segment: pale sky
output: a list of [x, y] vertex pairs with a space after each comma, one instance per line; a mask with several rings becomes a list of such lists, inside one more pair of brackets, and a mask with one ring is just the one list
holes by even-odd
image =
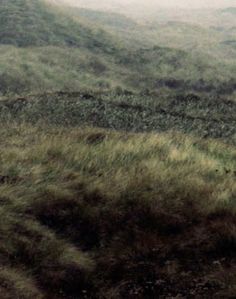
[[[130, 3], [135, 5], [136, 4], [147, 4], [159, 6], [172, 7], [177, 7], [175, 6], [182, 7], [189, 7], [187, 8], [196, 7], [219, 7], [232, 6], [236, 6], [236, 0], [116, 0], [115, 2], [126, 4]], [[106, 2], [112, 2], [112, 0], [108, 1]], [[96, 2], [96, 0], [93, 1]]]
[[76, 4], [84, 6], [88, 5], [101, 6], [105, 5], [109, 6], [116, 5], [128, 6], [132, 5], [147, 6], [155, 6], [170, 7], [195, 8], [220, 7], [235, 6], [236, 8], [236, 0], [60, 0], [58, 1]]

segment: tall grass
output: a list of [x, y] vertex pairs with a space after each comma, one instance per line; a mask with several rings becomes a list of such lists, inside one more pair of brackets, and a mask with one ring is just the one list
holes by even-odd
[[[0, 285], [5, 298], [10, 298], [16, 293], [23, 298], [43, 297], [47, 294], [51, 298], [78, 298], [142, 298], [146, 296], [157, 296], [165, 299], [167, 285], [175, 280], [175, 287], [169, 292], [173, 296], [182, 291], [182, 280], [188, 285], [193, 278], [200, 282], [203, 276], [211, 286], [206, 291], [209, 296], [232, 292], [233, 282], [226, 286], [223, 278], [219, 277], [219, 271], [226, 271], [228, 265], [222, 260], [221, 268], [216, 268], [212, 263], [230, 256], [234, 256], [236, 240], [235, 208], [236, 186], [235, 182], [236, 158], [235, 148], [216, 141], [205, 141], [177, 133], [173, 134], [129, 134], [89, 128], [61, 128], [45, 126], [17, 125], [12, 124], [0, 128], [1, 156], [1, 240], [0, 252], [1, 262], [4, 267], [0, 272], [2, 279]], [[188, 272], [192, 267], [199, 272], [178, 278], [183, 271]], [[168, 263], [178, 263], [178, 267], [174, 269], [175, 277], [167, 267]], [[196, 294], [202, 294], [200, 287], [195, 287]], [[185, 291], [190, 292], [192, 287], [185, 287]], [[154, 284], [163, 279], [163, 285]]]

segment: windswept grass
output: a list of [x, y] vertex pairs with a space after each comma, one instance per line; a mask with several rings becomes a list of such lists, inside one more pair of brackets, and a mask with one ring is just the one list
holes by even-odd
[[205, 141], [178, 133], [158, 134], [129, 134], [89, 128], [64, 128], [10, 124], [0, 129], [1, 156], [1, 218], [0, 269], [2, 298], [12, 298], [16, 292], [19, 298], [112, 298], [163, 298], [180, 294], [189, 298], [234, 295], [235, 286], [232, 277], [233, 270], [228, 275], [227, 266], [235, 267], [236, 229], [235, 215], [236, 183], [236, 148], [214, 141]]
[[179, 22], [169, 22], [160, 26], [151, 20], [149, 24], [138, 24], [122, 16], [85, 10], [77, 12], [46, 4], [44, 0], [0, 0], [0, 234], [0, 299], [77, 299], [230, 298], [236, 298], [236, 138], [236, 124], [234, 43], [233, 28], [204, 28]]

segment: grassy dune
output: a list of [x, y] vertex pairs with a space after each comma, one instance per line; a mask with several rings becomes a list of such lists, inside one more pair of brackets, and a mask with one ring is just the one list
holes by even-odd
[[[157, 91], [164, 87], [167, 93], [184, 91], [220, 94], [232, 96], [235, 90], [235, 54], [233, 49], [234, 39], [234, 32], [225, 34], [226, 40], [222, 37], [223, 33], [179, 22], [168, 22], [164, 25], [152, 23], [145, 25], [138, 24], [120, 15], [83, 10], [72, 9], [73, 13], [69, 10], [48, 4], [41, 0], [19, 0], [9, 1], [3, 0], [0, 5], [0, 94], [29, 92], [30, 91], [38, 92], [56, 90], [77, 90], [85, 87], [103, 90], [116, 87], [126, 88], [137, 91], [148, 90]], [[123, 24], [125, 29], [119, 28]]]
[[21, 48], [8, 45], [0, 45], [0, 94], [7, 94], [8, 92], [20, 94], [31, 91], [38, 92], [57, 90], [77, 90], [84, 88], [105, 90], [110, 88], [121, 87], [137, 91], [141, 91], [146, 89], [157, 92], [162, 88], [166, 88], [166, 93], [185, 91], [192, 92], [199, 92], [211, 94], [223, 94], [229, 96], [233, 94], [235, 90], [235, 69], [234, 65], [228, 65], [220, 64], [217, 60], [207, 59], [202, 56], [192, 55], [185, 51], [159, 47], [157, 46], [144, 49], [136, 50], [124, 48], [121, 50], [117, 48], [112, 55], [105, 53], [103, 47], [93, 51], [89, 48], [78, 47], [74, 48], [51, 46]]
[[95, 50], [100, 47], [104, 52], [112, 52], [111, 50], [114, 46], [114, 42], [111, 37], [102, 30], [85, 26], [79, 22], [75, 22], [62, 13], [56, 8], [46, 4], [45, 1], [37, 0], [13, 0], [15, 1], [2, 0], [0, 4], [0, 23], [1, 27], [0, 34], [0, 44], [13, 45], [20, 47], [40, 46], [47, 46], [51, 45], [58, 46], [79, 47]]
[[190, 298], [206, 298], [236, 295], [234, 275], [235, 271], [236, 224], [235, 220], [236, 174], [236, 148], [216, 141], [205, 141], [178, 133], [160, 134], [132, 134], [87, 128], [64, 128], [49, 126], [34, 126], [27, 124], [15, 125], [11, 122], [0, 129], [1, 156], [0, 197], [1, 203], [0, 282], [1, 298], [110, 298], [164, 298], [180, 295]]
[[[0, 0], [0, 299], [99, 299], [236, 298], [236, 147], [236, 129], [234, 19], [230, 14], [217, 18], [218, 11], [207, 15], [200, 12], [193, 18], [189, 14], [180, 22], [182, 12], [173, 19], [161, 11], [146, 23], [140, 20], [133, 21], [121, 15], [56, 7], [41, 0]], [[227, 19], [226, 27], [220, 26]]]

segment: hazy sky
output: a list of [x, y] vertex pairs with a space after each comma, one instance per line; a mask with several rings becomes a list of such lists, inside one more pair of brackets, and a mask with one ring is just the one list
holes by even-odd
[[[125, 3], [142, 4], [142, 3], [146, 5], [146, 4], [150, 3], [152, 5], [162, 6], [173, 7], [177, 6], [190, 8], [193, 7], [217, 7], [232, 6], [236, 6], [236, 0], [143, 0], [116, 0], [116, 2]], [[108, 1], [106, 2], [112, 2], [113, 0]], [[93, 1], [96, 2], [96, 0]]]
[[236, 5], [236, 1], [234, 0], [169, 0], [165, 1], [161, 0], [157, 0], [154, 2], [158, 2], [162, 5], [170, 6], [174, 6], [193, 7], [217, 7], [232, 6]]
[[236, 6], [236, 0], [62, 0], [62, 1], [75, 4], [82, 5], [86, 4], [86, 2], [91, 5], [93, 4], [97, 6], [100, 4], [102, 5], [106, 4], [109, 6], [114, 5], [112, 4], [125, 6], [131, 4], [136, 5], [151, 6], [174, 7], [196, 8], [204, 7], [217, 7]]

